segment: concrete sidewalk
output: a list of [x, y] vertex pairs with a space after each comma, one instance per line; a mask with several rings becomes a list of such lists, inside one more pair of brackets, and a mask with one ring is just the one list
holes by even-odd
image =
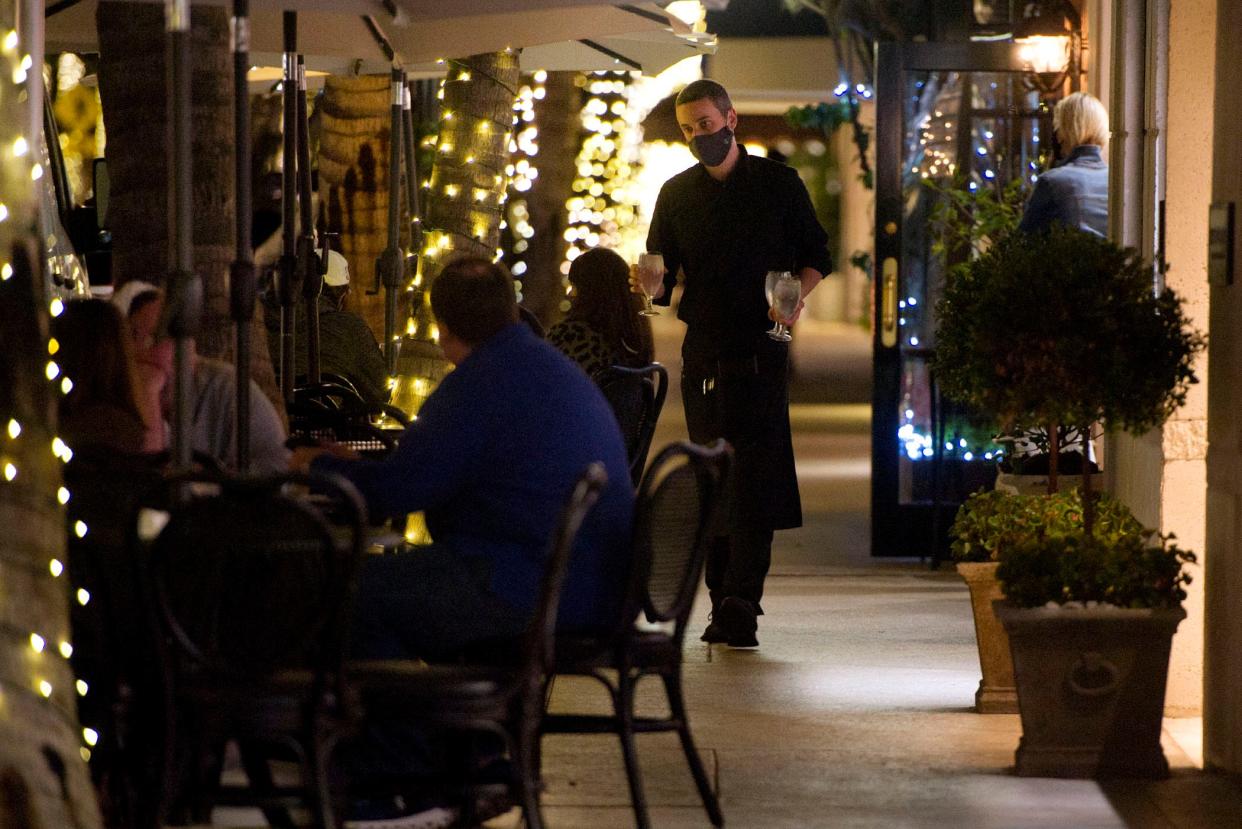
[[[802, 529], [778, 533], [756, 650], [735, 650], [696, 641], [707, 620], [706, 596], [699, 597], [685, 653], [685, 687], [693, 733], [718, 790], [728, 826], [738, 829], [885, 829], [948, 827], [955, 829], [1023, 829], [1027, 827], [1175, 829], [1242, 828], [1242, 788], [1233, 780], [1202, 773], [1195, 766], [1195, 721], [1166, 721], [1165, 751], [1174, 769], [1170, 780], [1155, 782], [1109, 782], [1016, 778], [1011, 771], [1021, 728], [1016, 715], [977, 715], [972, 708], [979, 672], [967, 591], [952, 570], [931, 571], [917, 562], [869, 557], [869, 407], [853, 393], [830, 405], [834, 371], [856, 378], [869, 374], [869, 349], [856, 333], [837, 331], [801, 340], [794, 355], [804, 387], [821, 389], [791, 410], [806, 523]], [[635, 825], [617, 739], [605, 736], [551, 736], [544, 742], [545, 814], [552, 829], [619, 829]], [[640, 735], [638, 749], [655, 828], [709, 827], [674, 735]], [[686, 436], [676, 378], [679, 322], [657, 319], [658, 355], [675, 376], [653, 449]], [[552, 709], [607, 710], [605, 691], [589, 680], [563, 678], [556, 683]], [[640, 710], [665, 711], [658, 681], [640, 687]], [[517, 811], [489, 823], [492, 829], [517, 827]], [[231, 825], [255, 825], [252, 816]]]
[[[972, 706], [979, 673], [968, 595], [952, 570], [931, 571], [917, 562], [869, 557], [869, 407], [862, 401], [826, 406], [835, 371], [856, 379], [871, 372], [867, 335], [829, 327], [801, 340], [793, 357], [809, 403], [794, 404], [792, 418], [806, 522], [802, 529], [778, 533], [756, 651], [735, 650], [696, 641], [706, 621], [707, 597], [700, 596], [685, 655], [685, 682], [692, 727], [707, 766], [717, 782], [727, 825], [747, 829], [943, 827], [1013, 829], [1021, 827], [1178, 827], [1242, 827], [1242, 786], [1196, 769], [1197, 721], [1166, 721], [1165, 749], [1174, 773], [1166, 782], [1102, 782], [1015, 778], [1011, 768], [1021, 729], [1017, 715], [978, 715]], [[546, 814], [553, 829], [607, 829], [634, 826], [616, 738], [556, 736], [545, 740]], [[709, 827], [674, 735], [644, 735], [637, 738], [654, 827]], [[657, 354], [675, 375], [654, 448], [686, 435], [675, 378], [681, 324], [657, 319]], [[558, 680], [552, 707], [606, 706], [603, 689], [585, 680]], [[640, 708], [664, 711], [657, 680], [640, 695]], [[513, 815], [490, 825], [516, 826]]]
[[[807, 521], [803, 529], [778, 533], [756, 650], [735, 650], [696, 641], [706, 621], [706, 596], [700, 596], [685, 655], [686, 691], [693, 731], [719, 791], [728, 826], [756, 829], [939, 827], [1005, 829], [1025, 827], [1178, 827], [1242, 827], [1242, 787], [1230, 779], [1204, 774], [1169, 731], [1188, 734], [1191, 753], [1195, 752], [1194, 721], [1166, 721], [1165, 750], [1174, 771], [1169, 781], [1098, 782], [1019, 778], [1011, 770], [1021, 728], [1016, 715], [978, 715], [971, 705], [980, 674], [967, 592], [952, 570], [931, 571], [917, 562], [871, 559], [867, 546], [868, 428], [865, 406], [795, 406], [793, 420]], [[609, 829], [634, 825], [617, 739], [606, 736], [554, 736], [545, 740], [546, 814], [552, 829]], [[654, 827], [709, 827], [674, 735], [647, 735], [637, 738]], [[585, 680], [558, 680], [552, 706], [606, 705], [603, 689]], [[671, 439], [683, 425], [677, 405], [665, 411], [660, 437]], [[657, 680], [640, 693], [640, 709], [664, 710]], [[513, 816], [489, 825], [515, 827]]]

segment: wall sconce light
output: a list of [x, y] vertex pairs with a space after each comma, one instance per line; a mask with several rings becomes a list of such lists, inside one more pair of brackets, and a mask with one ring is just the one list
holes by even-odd
[[1025, 79], [1029, 88], [1040, 93], [1041, 98], [1054, 98], [1068, 77], [1073, 88], [1077, 89], [1081, 52], [1081, 21], [1078, 12], [1068, 0], [1033, 0], [1026, 5], [1023, 17], [1014, 27], [1014, 42], [1019, 45], [1021, 57], [1027, 70]]

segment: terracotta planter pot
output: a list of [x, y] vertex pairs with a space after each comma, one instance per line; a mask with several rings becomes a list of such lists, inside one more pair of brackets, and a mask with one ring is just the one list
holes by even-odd
[[1008, 637], [994, 612], [993, 602], [1005, 599], [996, 575], [997, 564], [993, 562], [957, 563], [957, 570], [967, 584], [970, 594], [982, 677], [975, 695], [975, 709], [980, 714], [1018, 714], [1017, 694], [1014, 685], [1013, 666]]
[[1101, 777], [1167, 778], [1169, 768], [1160, 746], [1160, 739], [1171, 639], [1185, 612], [1181, 609], [1072, 608], [1015, 608], [997, 601], [995, 612], [1009, 635], [1023, 732], [1016, 754], [1016, 772], [1021, 776], [1078, 778]]

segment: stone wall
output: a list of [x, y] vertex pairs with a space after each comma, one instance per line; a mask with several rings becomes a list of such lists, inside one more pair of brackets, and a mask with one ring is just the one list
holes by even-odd
[[[1212, 91], [1214, 78], [1215, 0], [1181, 0], [1171, 5], [1169, 25], [1167, 154], [1165, 228], [1168, 285], [1184, 298], [1189, 319], [1201, 330], [1207, 330], [1209, 293], [1206, 276], [1207, 236], [1205, 220], [1211, 196], [1211, 179], [1203, 173], [1212, 166]], [[1185, 605], [1188, 615], [1175, 637], [1165, 707], [1171, 715], [1199, 715], [1202, 706], [1205, 573], [1206, 467], [1208, 399], [1208, 368], [1206, 354], [1195, 368], [1203, 383], [1192, 388], [1186, 404], [1165, 426], [1162, 437], [1161, 531], [1175, 533], [1181, 545], [1201, 555]]]
[[[1210, 310], [1212, 337], [1209, 347], [1208, 428], [1209, 451], [1207, 461], [1206, 607], [1204, 709], [1204, 752], [1207, 765], [1237, 774], [1242, 771], [1242, 659], [1242, 614], [1238, 609], [1242, 594], [1242, 536], [1239, 525], [1242, 502], [1242, 419], [1237, 414], [1242, 401], [1242, 335], [1242, 288], [1236, 270], [1242, 263], [1242, 234], [1235, 232], [1233, 255], [1235, 266], [1234, 285], [1211, 287]], [[1242, 121], [1242, 77], [1234, 64], [1242, 47], [1242, 5], [1235, 0], [1217, 0], [1212, 181], [1212, 201], [1242, 204], [1242, 138], [1238, 135]]]

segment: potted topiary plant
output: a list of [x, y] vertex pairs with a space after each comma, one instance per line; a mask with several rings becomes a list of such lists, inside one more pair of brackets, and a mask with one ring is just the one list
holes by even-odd
[[[1081, 533], [1083, 526], [1082, 502], [1079, 490], [1070, 489], [1051, 496], [1015, 495], [1000, 491], [981, 491], [971, 496], [960, 509], [950, 530], [952, 555], [970, 593], [982, 677], [975, 696], [976, 711], [980, 713], [1018, 713], [1018, 706], [1009, 641], [994, 611], [993, 603], [1005, 597], [996, 575], [998, 553], [1033, 538]], [[1125, 505], [1109, 496], [1102, 496], [1096, 506], [1095, 536], [1107, 540], [1123, 535], [1142, 537], [1144, 530]]]
[[[1192, 361], [1205, 342], [1187, 326], [1179, 298], [1170, 290], [1153, 291], [1153, 271], [1135, 252], [1078, 229], [1055, 227], [1045, 235], [1010, 234], [954, 272], [937, 307], [939, 327], [935, 365], [944, 394], [994, 415], [1005, 433], [1013, 434], [1039, 427], [1048, 438], [1048, 493], [1058, 491], [1059, 438], [1067, 426], [1089, 435], [1092, 424], [1139, 433], [1161, 424], [1184, 401], [1189, 383], [1195, 382]], [[1098, 501], [1083, 463], [1082, 529], [1074, 534], [1035, 533], [998, 548], [1000, 585], [1015, 607], [997, 612], [1010, 640], [1024, 736], [1018, 752], [1018, 773], [1030, 775], [1160, 774], [1167, 770], [1157, 742], [1170, 639], [1180, 617], [1181, 564], [1191, 557], [1160, 539], [1153, 544], [1131, 532], [1101, 533], [1096, 520]], [[1128, 656], [1096, 641], [1107, 633], [1135, 647]], [[1120, 606], [1109, 609], [1061, 607], [1064, 602], [1105, 602]], [[1149, 682], [1141, 699], [1132, 688], [1142, 674]], [[1063, 720], [1070, 724], [1064, 734], [1049, 724]], [[1142, 727], [1125, 723], [1144, 718]]]
[[[1048, 493], [1057, 489], [1061, 453], [1060, 438], [1068, 426], [1088, 436], [1093, 424], [1140, 433], [1163, 422], [1185, 399], [1188, 386], [1196, 381], [1191, 363], [1205, 341], [1187, 326], [1180, 299], [1170, 290], [1153, 291], [1153, 270], [1132, 250], [1124, 250], [1104, 238], [1077, 229], [1059, 226], [1044, 234], [1010, 233], [952, 273], [937, 308], [938, 326], [934, 366], [943, 394], [994, 416], [1003, 433], [1015, 434], [1037, 427], [1048, 437]], [[1091, 478], [1084, 473], [1083, 486], [1090, 492]], [[1090, 497], [1086, 504], [1088, 524], [1091, 516]]]
[[[939, 195], [930, 216], [933, 238], [932, 251], [945, 263], [950, 280], [971, 267], [971, 263], [998, 242], [1016, 231], [1030, 194], [1030, 188], [1025, 177], [1014, 178], [1003, 187], [981, 185], [963, 176], [958, 176], [947, 186], [928, 181], [923, 185]], [[994, 454], [998, 461], [995, 488], [1014, 494], [1034, 494], [1050, 491], [1050, 444], [1058, 447], [1057, 472], [1062, 473], [1098, 472], [1098, 467], [1087, 459], [1090, 436], [1071, 425], [1061, 425], [1052, 441], [1040, 427], [996, 435], [993, 441], [1001, 446]], [[1075, 485], [1062, 481], [1058, 475], [1056, 487]], [[1080, 464], [1087, 464], [1090, 469], [1082, 470]]]
[[1167, 776], [1169, 767], [1159, 745], [1171, 639], [1185, 613], [1180, 606], [1190, 576], [1182, 568], [1196, 559], [1192, 553], [1178, 549], [1169, 536], [1123, 532], [1105, 535], [1097, 525], [1095, 533], [1035, 536], [1000, 550], [998, 572], [1007, 600], [996, 602], [995, 611], [1009, 636], [1023, 732], [1016, 754], [1016, 771], [1021, 776], [1087, 777], [1132, 776], [1156, 778]]

